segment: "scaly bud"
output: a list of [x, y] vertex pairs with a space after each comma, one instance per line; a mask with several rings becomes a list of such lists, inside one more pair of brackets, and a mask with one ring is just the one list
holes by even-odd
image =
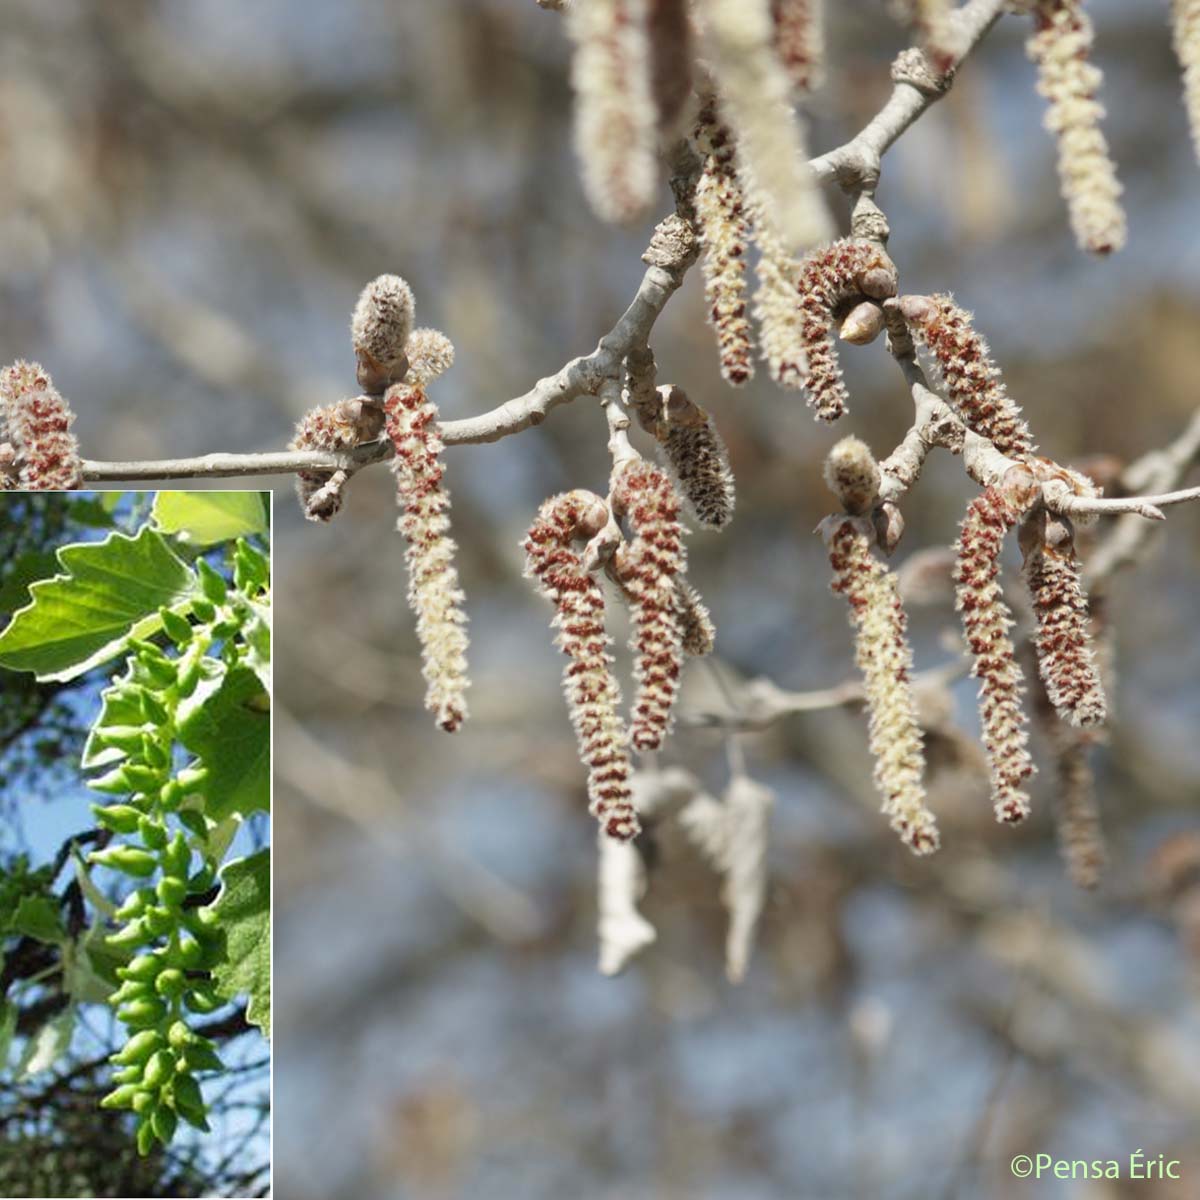
[[866, 443], [854, 436], [849, 436], [836, 443], [827, 456], [824, 467], [824, 478], [827, 485], [837, 497], [847, 513], [857, 516], [867, 515], [875, 505], [881, 480], [879, 467]]
[[564, 690], [583, 761], [587, 768], [590, 809], [609, 836], [625, 842], [641, 831], [630, 793], [630, 766], [624, 725], [619, 712], [620, 694], [608, 648], [612, 644], [604, 625], [604, 594], [597, 580], [585, 570], [580, 555], [572, 545], [573, 539], [592, 537], [606, 526], [609, 514], [605, 502], [589, 492], [573, 491], [545, 501], [524, 542], [527, 574], [556, 608], [557, 646], [572, 660], [564, 672]]
[[875, 302], [868, 300], [855, 305], [842, 319], [838, 334], [842, 340], [855, 345], [866, 345], [872, 343], [884, 329], [885, 325], [883, 309]]
[[594, 210], [603, 220], [628, 223], [641, 217], [653, 201], [656, 181], [656, 108], [651, 85], [647, 0], [588, 0], [567, 9], [567, 29], [575, 44], [571, 76], [575, 91], [575, 146], [582, 169], [585, 190]]
[[734, 479], [729, 466], [728, 452], [712, 418], [678, 387], [666, 386], [657, 390], [662, 400], [662, 418], [659, 425], [660, 454], [690, 515], [701, 525], [715, 529], [724, 528], [732, 518], [735, 504]]
[[37, 363], [17, 361], [0, 372], [0, 412], [6, 420], [7, 429], [0, 432], [6, 444], [0, 447], [0, 474], [8, 482], [15, 480], [23, 490], [74, 490], [82, 483], [82, 465], [76, 440], [69, 430], [75, 418], [67, 402], [55, 388], [48, 373]]
[[948, 401], [957, 414], [970, 429], [988, 439], [1003, 454], [1016, 457], [1032, 454], [1035, 449], [1030, 432], [1017, 405], [1008, 394], [998, 368], [992, 360], [987, 343], [972, 326], [970, 314], [956, 305], [951, 295], [940, 294], [931, 296], [905, 296], [894, 302], [917, 341], [924, 345], [936, 361]]
[[671, 727], [682, 662], [683, 652], [675, 579], [683, 574], [685, 561], [679, 517], [679, 501], [666, 473], [637, 459], [621, 470], [613, 486], [614, 511], [627, 517], [633, 536], [631, 544], [618, 550], [617, 571], [632, 612], [631, 640], [637, 689], [633, 705], [631, 740], [635, 748], [643, 752], [657, 750]]
[[408, 366], [405, 349], [412, 327], [414, 308], [413, 292], [405, 280], [397, 275], [386, 274], [378, 277], [364, 288], [355, 306], [351, 325], [352, 341], [358, 362], [358, 383], [368, 394], [375, 395], [404, 379]]
[[384, 402], [387, 432], [396, 451], [391, 463], [402, 513], [396, 526], [407, 540], [406, 559], [409, 577], [408, 599], [417, 619], [417, 635], [422, 647], [427, 709], [435, 713], [439, 726], [448, 732], [457, 731], [467, 714], [465, 694], [468, 684], [466, 656], [468, 642], [462, 592], [454, 562], [456, 546], [449, 534], [449, 497], [442, 485], [444, 468], [437, 410], [421, 388], [399, 385], [388, 390]]
[[861, 294], [882, 299], [880, 293], [895, 295], [897, 274], [885, 252], [876, 243], [863, 240], [843, 239], [810, 254], [802, 263], [798, 286], [801, 312], [801, 338], [807, 361], [805, 384], [809, 403], [821, 420], [833, 421], [846, 411], [847, 397], [831, 333], [834, 309]]
[[1004, 537], [1024, 513], [1016, 489], [993, 485], [970, 503], [957, 544], [955, 571], [956, 606], [961, 613], [965, 636], [973, 661], [971, 673], [979, 680], [980, 709], [984, 743], [989, 763], [993, 803], [998, 821], [1012, 823], [1023, 820], [1031, 810], [1023, 784], [1035, 771], [1027, 748], [1026, 717], [1021, 705], [1024, 683], [1009, 631], [1014, 623], [997, 582]]
[[701, 156], [701, 170], [695, 187], [694, 202], [702, 251], [701, 268], [704, 278], [708, 317], [717, 337], [722, 377], [732, 386], [741, 386], [753, 377], [752, 336], [746, 313], [746, 253], [750, 231], [741, 186], [734, 165], [735, 150], [732, 135], [718, 113], [715, 98], [711, 98], [701, 107], [696, 130], [697, 148]]
[[900, 600], [896, 577], [870, 551], [874, 535], [868, 523], [856, 518], [830, 518], [822, 525], [834, 574], [832, 590], [845, 595], [850, 607], [850, 620], [856, 631], [856, 661], [863, 675], [869, 715], [869, 747], [875, 763], [874, 780], [883, 800], [882, 810], [903, 841], [919, 856], [938, 849], [939, 839], [934, 816], [926, 806], [923, 786], [924, 758], [912, 684], [913, 660], [907, 637], [907, 619]]
[[1091, 646], [1088, 604], [1083, 591], [1074, 545], [1074, 531], [1069, 519], [1040, 511], [1022, 526], [1021, 535], [1025, 574], [1037, 621], [1036, 647], [1039, 669], [1048, 696], [1059, 717], [1075, 726], [1088, 727], [1103, 724], [1107, 713], [1104, 692]]
[[1100, 123], [1105, 111], [1095, 97], [1103, 78], [1099, 69], [1089, 61], [1095, 32], [1080, 0], [1032, 0], [1031, 7], [1035, 30], [1026, 47], [1028, 56], [1038, 67], [1038, 92], [1049, 102], [1043, 125], [1056, 137], [1061, 190], [1068, 207], [1071, 224], [1080, 248], [1100, 255], [1122, 248], [1126, 239], [1126, 219], [1119, 198], [1122, 191]]

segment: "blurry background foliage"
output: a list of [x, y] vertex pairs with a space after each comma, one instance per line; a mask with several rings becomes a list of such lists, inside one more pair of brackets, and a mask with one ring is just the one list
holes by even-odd
[[[65, 681], [39, 682], [32, 671], [0, 668], [0, 1196], [159, 1197], [257, 1194], [267, 1181], [268, 1056], [258, 1031], [248, 1024], [242, 1005], [225, 1004], [201, 1025], [220, 1045], [230, 1072], [206, 1085], [213, 1135], [180, 1136], [168, 1151], [156, 1146], [144, 1159], [135, 1153], [130, 1114], [96, 1107], [111, 1086], [108, 1056], [124, 1039], [105, 1000], [122, 955], [104, 947], [101, 906], [129, 892], [129, 881], [102, 870], [83, 876], [77, 863], [112, 835], [97, 829], [87, 805], [99, 797], [84, 788], [79, 764], [90, 725], [100, 710], [100, 693], [121, 663], [112, 658]], [[266, 534], [270, 512], [265, 493], [245, 493], [218, 508], [207, 502], [184, 509], [169, 495], [142, 492], [4, 494], [0, 499], [0, 631], [31, 601], [30, 583], [65, 574], [57, 549], [135, 533], [151, 519], [187, 559], [203, 556], [225, 573], [222, 522], [240, 514], [238, 532]], [[248, 819], [234, 842], [234, 857], [261, 849], [268, 840], [265, 814]]]
[[[1053, 781], [1042, 773], [1030, 826], [1000, 829], [970, 772], [934, 780], [944, 849], [917, 863], [877, 817], [862, 715], [847, 709], [794, 718], [744, 742], [751, 772], [777, 789], [770, 902], [748, 982], [734, 990], [721, 977], [723, 922], [714, 879], [680, 847], [663, 846], [646, 908], [660, 939], [622, 978], [595, 973], [593, 836], [543, 603], [521, 577], [520, 537], [542, 498], [564, 487], [602, 485], [608, 469], [600, 413], [581, 400], [528, 434], [446, 455], [472, 623], [472, 720], [455, 739], [435, 734], [425, 711], [387, 471], [359, 475], [333, 528], [305, 527], [285, 502], [275, 535], [281, 613], [276, 740], [282, 847], [277, 884], [277, 1184], [288, 1197], [729, 1197], [1010, 1195], [1010, 1157], [1043, 1149], [1071, 1158], [1189, 1150], [1195, 1188], [1200, 1055], [1195, 986], [1200, 901], [1182, 882], [1199, 856], [1200, 511], [1175, 509], [1145, 564], [1114, 587], [1118, 679], [1111, 742], [1096, 759], [1113, 866], [1099, 896], [1078, 896], [1062, 876], [1048, 817]], [[0, 37], [0, 357], [38, 356], [76, 406], [86, 454], [117, 458], [279, 447], [304, 409], [354, 392], [346, 319], [360, 286], [381, 271], [398, 270], [415, 286], [419, 319], [451, 334], [459, 362], [434, 393], [448, 417], [484, 411], [591, 346], [633, 294], [648, 231], [601, 228], [583, 200], [570, 148], [567, 50], [560, 18], [525, 0], [287, 2], [7, 0]], [[1043, 446], [1065, 462], [1104, 452], [1128, 458], [1168, 441], [1196, 409], [1200, 361], [1200, 175], [1188, 141], [1163, 1], [1094, 0], [1111, 140], [1127, 191], [1131, 244], [1110, 262], [1081, 256], [1068, 232], [1020, 20], [1006, 17], [942, 102], [889, 153], [880, 190], [905, 291], [951, 290], [975, 314]], [[715, 612], [719, 654], [731, 670], [807, 690], [851, 675], [851, 638], [814, 526], [832, 505], [818, 469], [832, 438], [855, 431], [885, 454], [909, 423], [912, 405], [882, 345], [844, 354], [854, 408], [830, 431], [763, 379], [738, 396], [721, 387], [696, 270], [655, 329], [660, 373], [713, 411], [731, 447], [740, 503], [729, 532], [691, 538], [692, 576]], [[825, 150], [856, 131], [888, 93], [888, 63], [905, 39], [875, 0], [830, 4], [830, 80], [813, 105], [812, 146]], [[907, 532], [898, 556], [951, 541], [972, 486], [943, 454], [904, 504]], [[667, 753], [722, 785], [721, 744], [709, 734], [681, 729]], [[914, 612], [919, 668], [944, 661], [948, 605]], [[973, 733], [971, 684], [961, 684], [954, 716]], [[1043, 1180], [1038, 1195], [1100, 1195]]]

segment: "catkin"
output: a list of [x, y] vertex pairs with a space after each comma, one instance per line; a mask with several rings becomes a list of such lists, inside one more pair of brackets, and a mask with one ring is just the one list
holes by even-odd
[[741, 386], [753, 378], [752, 337], [747, 311], [746, 255], [750, 232], [740, 181], [736, 172], [734, 142], [728, 126], [723, 122], [712, 97], [700, 109], [696, 131], [697, 148], [701, 156], [701, 170], [695, 187], [694, 202], [702, 251], [701, 268], [704, 279], [708, 319], [716, 333], [722, 377], [732, 386]]
[[574, 538], [597, 533], [607, 521], [607, 507], [598, 496], [578, 490], [545, 501], [523, 544], [526, 555], [526, 573], [555, 606], [556, 643], [571, 661], [564, 673], [564, 691], [583, 762], [588, 770], [589, 808], [609, 836], [625, 842], [641, 831], [630, 789], [631, 770], [624, 724], [619, 712], [620, 694], [608, 650], [611, 642], [604, 625], [604, 593], [598, 581], [585, 569], [580, 555], [571, 544]]
[[796, 95], [804, 95], [816, 89], [822, 83], [824, 74], [824, 0], [771, 0], [774, 45]]
[[870, 552], [872, 536], [865, 524], [851, 517], [829, 519], [826, 533], [833, 575], [832, 590], [845, 596], [850, 606], [850, 619], [856, 631], [856, 661], [863, 675], [869, 715], [869, 743], [874, 762], [874, 780], [883, 799], [882, 810], [904, 843], [920, 856], [938, 849], [939, 839], [935, 818], [925, 804], [922, 738], [912, 685], [913, 659], [907, 636], [907, 620], [900, 599], [896, 576]]
[[653, 201], [656, 181], [657, 110], [652, 90], [647, 0], [585, 0], [567, 9], [567, 29], [575, 44], [571, 75], [575, 93], [575, 146], [581, 165], [585, 191], [595, 212], [604, 220], [625, 223], [642, 218]]
[[450, 369], [454, 362], [455, 352], [453, 344], [446, 335], [433, 328], [420, 328], [412, 331], [405, 348], [409, 363], [409, 368], [404, 381], [411, 386], [424, 387]]
[[372, 393], [382, 392], [386, 386], [402, 381], [408, 365], [404, 350], [412, 328], [414, 309], [414, 296], [407, 282], [398, 275], [384, 274], [371, 281], [362, 291], [352, 315], [351, 327], [352, 343], [359, 362], [360, 385]]
[[725, 444], [711, 416], [696, 404], [679, 387], [665, 387], [659, 394], [665, 393], [659, 430], [659, 453], [689, 514], [702, 526], [713, 529], [722, 529], [732, 520], [735, 504], [734, 481]]
[[621, 470], [613, 489], [614, 509], [627, 517], [633, 535], [632, 540], [619, 554], [618, 573], [630, 606], [632, 619], [631, 642], [637, 686], [633, 704], [630, 734], [633, 746], [641, 752], [658, 750], [671, 727], [683, 658], [683, 634], [680, 623], [676, 579], [683, 574], [685, 564], [678, 498], [665, 471], [637, 460]]
[[75, 418], [67, 402], [54, 386], [49, 374], [40, 364], [19, 360], [4, 369], [0, 376], [0, 406], [6, 427], [2, 440], [8, 448], [0, 462], [0, 476], [8, 483], [15, 482], [22, 490], [74, 490], [82, 483], [82, 463], [77, 442], [70, 430]]
[[1007, 393], [1000, 371], [991, 358], [987, 343], [972, 326], [970, 314], [958, 307], [949, 294], [929, 296], [903, 296], [896, 304], [917, 341], [924, 345], [936, 361], [950, 406], [969, 428], [989, 440], [1003, 454], [1016, 457], [1030, 455], [1035, 449], [1031, 434], [1018, 406]]
[[1035, 771], [1027, 747], [1026, 716], [1021, 703], [1025, 685], [1009, 632], [1014, 622], [997, 583], [1004, 537], [1022, 516], [1021, 507], [1008, 490], [993, 485], [972, 501], [961, 527], [955, 560], [956, 606], [961, 613], [965, 636], [973, 661], [971, 674], [978, 679], [982, 733], [990, 771], [992, 800], [998, 821], [1012, 823], [1024, 820], [1031, 808], [1023, 784]]
[[1103, 79], [1100, 71], [1089, 59], [1095, 32], [1081, 0], [1033, 0], [1031, 8], [1035, 31], [1026, 44], [1027, 53], [1038, 69], [1038, 92], [1049, 102], [1043, 124], [1057, 139], [1060, 185], [1076, 240], [1082, 249], [1104, 255], [1122, 247], [1126, 239], [1126, 218], [1119, 199], [1122, 190], [1100, 123], [1105, 111], [1095, 97]]
[[449, 534], [449, 497], [442, 485], [444, 468], [437, 410], [421, 388], [402, 384], [389, 389], [385, 398], [386, 429], [395, 451], [392, 466], [401, 513], [397, 527], [407, 540], [408, 598], [417, 620], [417, 636], [422, 648], [423, 673], [427, 686], [425, 702], [442, 729], [454, 733], [466, 718], [467, 650], [466, 616], [462, 606], [465, 599], [454, 562], [456, 546]]
[[1200, 0], [1172, 0], [1172, 33], [1174, 49], [1183, 71], [1183, 84], [1185, 105], [1197, 158], [1200, 159]]
[[[379, 434], [384, 414], [377, 405], [364, 403], [362, 399], [344, 399], [331, 405], [316, 408], [304, 415], [298, 423], [288, 449], [322, 451], [333, 453], [346, 451]], [[348, 477], [345, 471], [302, 470], [297, 473], [297, 495], [306, 519], [328, 523], [340, 511], [343, 500], [343, 489]]]

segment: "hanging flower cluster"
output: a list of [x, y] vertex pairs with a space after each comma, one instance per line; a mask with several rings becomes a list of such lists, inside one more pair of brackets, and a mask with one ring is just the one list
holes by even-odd
[[564, 673], [564, 689], [582, 760], [587, 768], [590, 810], [610, 837], [626, 841], [641, 831], [629, 787], [630, 769], [626, 730], [619, 711], [620, 690], [612, 670], [611, 641], [604, 624], [605, 599], [600, 583], [586, 568], [575, 542], [597, 536], [609, 522], [608, 505], [598, 496], [578, 489], [546, 500], [525, 540], [526, 572], [555, 606], [556, 643], [571, 661]]
[[822, 527], [834, 576], [831, 590], [846, 596], [856, 634], [856, 661], [863, 674], [869, 718], [869, 744], [875, 763], [874, 778], [892, 827], [917, 855], [934, 852], [940, 843], [935, 820], [925, 803], [922, 739], [912, 685], [913, 659], [907, 636], [907, 619], [901, 603], [896, 576], [871, 552], [877, 536], [869, 515], [876, 502], [880, 478], [879, 468], [866, 445], [855, 437], [839, 441], [827, 457], [825, 479], [844, 507], [847, 516], [827, 518]]
[[1126, 239], [1126, 218], [1120, 202], [1121, 188], [1100, 123], [1105, 110], [1095, 97], [1103, 80], [1099, 68], [1089, 61], [1095, 30], [1081, 0], [1024, 0], [1023, 6], [1032, 14], [1035, 31], [1027, 43], [1027, 53], [1038, 69], [1038, 92], [1049, 102], [1043, 124], [1057, 138], [1059, 182], [1079, 247], [1100, 255], [1122, 248]]
[[824, 0], [772, 0], [771, 13], [774, 30], [774, 42], [783, 66], [787, 73], [795, 95], [803, 96], [821, 86], [824, 73]]
[[77, 441], [70, 431], [75, 418], [67, 402], [54, 386], [48, 373], [40, 365], [21, 360], [0, 371], [0, 488], [7, 490], [17, 487], [26, 490], [74, 490], [82, 482], [82, 465]]
[[732, 520], [735, 504], [734, 481], [725, 444], [711, 416], [701, 408], [678, 386], [660, 388], [661, 414], [656, 427], [661, 461], [669, 472], [687, 512], [695, 521], [706, 528], [722, 529]]
[[1173, 46], [1183, 71], [1184, 100], [1197, 157], [1200, 161], [1200, 0], [1172, 0], [1171, 6]]

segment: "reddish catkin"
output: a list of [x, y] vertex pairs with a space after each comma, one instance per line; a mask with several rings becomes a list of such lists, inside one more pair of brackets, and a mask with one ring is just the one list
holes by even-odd
[[581, 556], [571, 544], [577, 537], [593, 535], [604, 527], [608, 515], [605, 503], [593, 494], [576, 490], [545, 501], [523, 544], [526, 555], [526, 573], [555, 606], [556, 643], [571, 661], [564, 672], [564, 689], [582, 760], [588, 770], [589, 808], [610, 837], [626, 841], [641, 832], [630, 789], [631, 770], [625, 727], [619, 712], [620, 694], [609, 652], [611, 642], [604, 625], [604, 593], [598, 581], [584, 568]]
[[[344, 399], [334, 404], [313, 409], [301, 418], [289, 446], [292, 450], [314, 450], [334, 453], [348, 450], [378, 435], [382, 425], [383, 411], [375, 404], [364, 404], [362, 399]], [[297, 472], [297, 495], [306, 518], [315, 521], [328, 522], [340, 511], [342, 504], [342, 489], [348, 477], [345, 471], [306, 471]]]
[[643, 216], [653, 200], [656, 181], [657, 111], [652, 89], [647, 0], [586, 0], [567, 9], [567, 29], [575, 44], [571, 76], [575, 91], [575, 145], [581, 165], [585, 191], [594, 210], [604, 221], [631, 222]]
[[1039, 670], [1048, 698], [1061, 719], [1084, 728], [1101, 725], [1106, 717], [1106, 701], [1091, 642], [1089, 606], [1083, 591], [1072, 526], [1066, 518], [1049, 516], [1044, 512], [1022, 529], [1025, 577], [1033, 604], [1037, 625], [1035, 641]]
[[0, 468], [6, 478], [13, 478], [22, 490], [72, 490], [78, 488], [82, 480], [82, 465], [77, 441], [70, 431], [75, 418], [67, 402], [54, 386], [48, 373], [38, 364], [20, 360], [5, 368], [0, 375], [0, 402], [7, 424], [5, 439], [9, 449]]
[[632, 711], [631, 742], [641, 752], [657, 750], [670, 730], [683, 660], [683, 631], [680, 623], [676, 580], [684, 573], [685, 559], [679, 515], [679, 501], [668, 475], [659, 468], [637, 460], [621, 470], [613, 489], [614, 510], [626, 516], [634, 538], [619, 554], [617, 570], [632, 612], [631, 648], [634, 654], [634, 670], [637, 686]]
[[701, 157], [701, 169], [695, 190], [694, 200], [702, 252], [701, 268], [704, 278], [708, 317], [717, 337], [722, 377], [732, 386], [742, 386], [753, 377], [752, 336], [747, 311], [746, 254], [750, 232], [742, 190], [734, 164], [735, 150], [732, 135], [717, 113], [716, 100], [711, 98], [701, 107], [696, 130], [697, 147]]
[[1043, 124], [1056, 137], [1061, 188], [1076, 239], [1082, 249], [1102, 255], [1122, 248], [1126, 239], [1126, 218], [1119, 199], [1122, 191], [1100, 123], [1105, 111], [1095, 97], [1103, 78], [1099, 69], [1089, 61], [1094, 39], [1094, 28], [1080, 0], [1033, 0], [1029, 4], [1035, 31], [1027, 43], [1027, 53], [1038, 69], [1038, 92], [1049, 102]]
[[894, 295], [896, 290], [896, 272], [885, 252], [874, 242], [844, 238], [810, 254], [802, 261], [798, 284], [801, 314], [801, 339], [807, 363], [805, 381], [807, 401], [821, 420], [834, 421], [847, 410], [847, 396], [832, 334], [834, 310], [857, 295], [883, 299]]
[[832, 590], [845, 596], [850, 606], [850, 620], [856, 631], [856, 661], [863, 675], [869, 716], [869, 743], [874, 762], [874, 782], [883, 799], [882, 812], [889, 817], [891, 826], [914, 853], [925, 856], [938, 848], [939, 837], [934, 816], [925, 804], [923, 747], [912, 683], [913, 659], [907, 636], [907, 619], [900, 600], [896, 577], [870, 551], [873, 535], [867, 522], [849, 517], [831, 518], [824, 527], [833, 573]]
[[396, 526], [407, 540], [406, 559], [409, 578], [408, 599], [417, 619], [417, 636], [422, 648], [427, 708], [435, 714], [438, 725], [449, 733], [457, 730], [468, 715], [465, 695], [468, 685], [466, 655], [468, 642], [462, 592], [453, 558], [457, 547], [449, 535], [449, 497], [442, 485], [444, 470], [437, 410], [421, 388], [400, 384], [389, 389], [384, 400], [387, 433], [395, 449], [392, 467], [402, 513]]
[[1174, 49], [1183, 71], [1183, 85], [1185, 105], [1197, 158], [1200, 159], [1200, 0], [1172, 0], [1172, 33]]
[[1035, 771], [1027, 748], [1026, 715], [1021, 704], [1024, 682], [1009, 632], [1014, 623], [999, 586], [1000, 557], [1006, 533], [1016, 525], [1023, 512], [1012, 491], [993, 486], [971, 501], [961, 527], [955, 561], [956, 607], [961, 612], [965, 636], [973, 661], [971, 673], [978, 679], [982, 732], [990, 770], [992, 800], [998, 821], [1012, 823], [1025, 819], [1031, 808], [1023, 784]]
[[722, 529], [732, 520], [735, 504], [734, 481], [725, 444], [711, 416], [696, 404], [679, 387], [668, 387], [660, 390], [663, 417], [659, 424], [659, 450], [664, 465], [670, 473], [689, 514], [702, 526], [713, 529]]
[[776, 51], [787, 72], [794, 91], [798, 95], [807, 94], [821, 85], [824, 73], [824, 0], [772, 0], [771, 7]]
[[1017, 405], [1008, 394], [999, 370], [991, 358], [987, 343], [972, 326], [970, 314], [958, 306], [948, 293], [930, 296], [904, 296], [896, 303], [913, 334], [935, 359], [948, 400], [957, 414], [970, 429], [988, 439], [1003, 454], [1016, 457], [1032, 454], [1035, 449], [1031, 434]]

